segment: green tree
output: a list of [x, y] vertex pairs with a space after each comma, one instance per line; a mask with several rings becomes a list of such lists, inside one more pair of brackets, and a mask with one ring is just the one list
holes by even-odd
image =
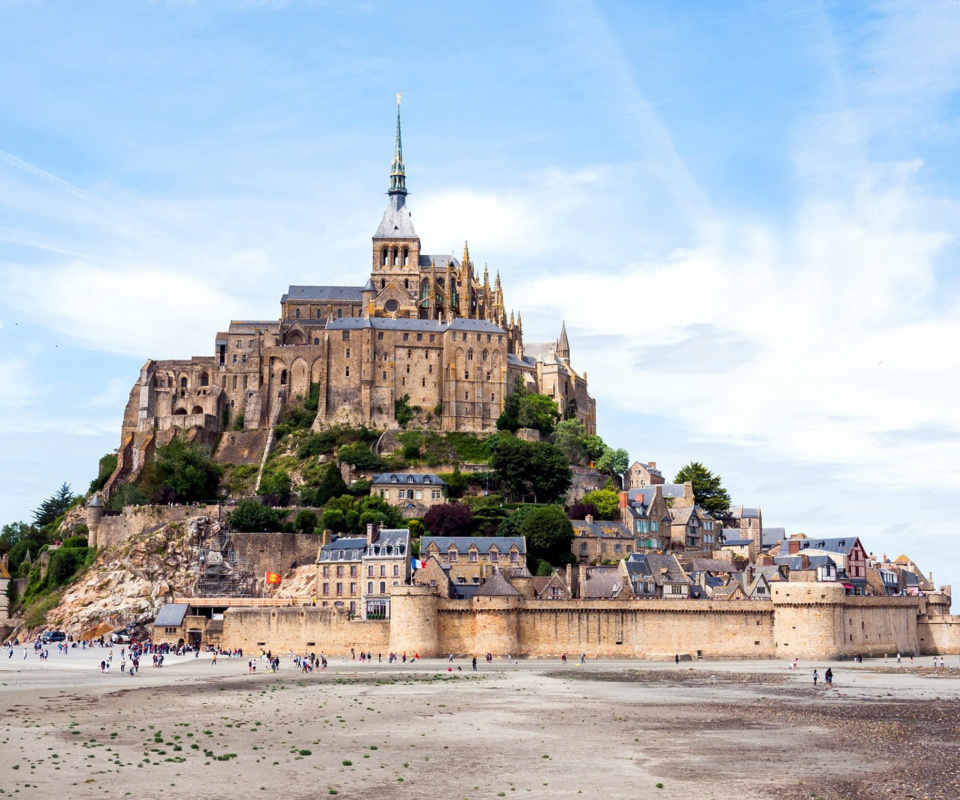
[[530, 505], [525, 505], [520, 507], [508, 515], [500, 524], [497, 530], [497, 535], [505, 537], [514, 537], [521, 536], [520, 529], [527, 515], [536, 509], [538, 506]]
[[178, 437], [156, 449], [153, 458], [144, 470], [141, 485], [144, 490], [157, 503], [173, 502], [188, 503], [215, 500], [224, 468], [212, 459], [207, 449], [198, 443], [188, 442]]
[[317, 507], [324, 506], [330, 499], [341, 496], [349, 491], [347, 485], [343, 479], [340, 470], [336, 464], [331, 463], [324, 468], [322, 477], [318, 486], [300, 490], [300, 505]]
[[572, 525], [566, 514], [560, 506], [551, 505], [534, 509], [526, 514], [520, 526], [520, 534], [526, 538], [528, 556], [555, 566], [575, 562], [571, 549], [574, 533]]
[[343, 510], [336, 508], [326, 508], [322, 514], [321, 519], [321, 524], [323, 529], [332, 531], [336, 533], [345, 533], [348, 529], [347, 516]]
[[520, 405], [527, 392], [522, 380], [519, 376], [515, 382], [512, 392], [508, 396], [503, 409], [497, 421], [497, 429], [515, 432], [520, 426], [519, 419]]
[[34, 526], [21, 522], [6, 524], [0, 530], [0, 553], [9, 552], [13, 546], [24, 540], [32, 540], [39, 541], [43, 538], [40, 530]]
[[603, 454], [607, 447], [601, 438], [597, 435], [586, 436], [583, 443], [590, 461], [596, 462]]
[[551, 398], [542, 394], [530, 393], [524, 395], [520, 400], [517, 420], [520, 427], [535, 429], [544, 435], [550, 435], [554, 430], [561, 417], [557, 403]]
[[67, 511], [75, 497], [71, 490], [70, 484], [64, 483], [56, 492], [45, 500], [41, 504], [33, 513], [34, 522], [37, 526], [42, 527], [50, 524]]
[[628, 452], [624, 449], [619, 449], [615, 450], [606, 446], [600, 458], [596, 462], [596, 468], [601, 472], [612, 475], [621, 475], [626, 472], [629, 466], [629, 457]]
[[319, 523], [318, 517], [313, 511], [302, 509], [297, 514], [294, 521], [294, 526], [297, 531], [303, 533], [313, 533]]
[[239, 502], [235, 510], [228, 515], [227, 520], [229, 525], [232, 530], [243, 532], [272, 532], [280, 530], [284, 514], [280, 511], [266, 506], [255, 500], [246, 499]]
[[410, 394], [405, 394], [395, 401], [394, 405], [395, 419], [397, 423], [400, 427], [405, 428], [407, 424], [413, 420], [415, 416], [415, 411], [410, 405]]
[[572, 472], [565, 456], [559, 448], [547, 442], [529, 443], [501, 433], [492, 445], [493, 453], [491, 464], [504, 487], [517, 498], [532, 494], [539, 502], [554, 502], [566, 493], [572, 481]]
[[674, 480], [675, 483], [692, 482], [695, 502], [703, 508], [713, 513], [725, 512], [730, 506], [730, 495], [722, 485], [721, 478], [699, 462], [691, 462], [679, 470]]
[[602, 489], [586, 493], [583, 497], [581, 502], [586, 505], [592, 505], [596, 511], [599, 519], [608, 520], [615, 520], [619, 519], [619, 492], [611, 486]]
[[588, 455], [585, 443], [586, 437], [584, 425], [576, 419], [567, 419], [558, 423], [553, 434], [552, 441], [565, 455], [569, 463], [578, 465], [586, 463]]

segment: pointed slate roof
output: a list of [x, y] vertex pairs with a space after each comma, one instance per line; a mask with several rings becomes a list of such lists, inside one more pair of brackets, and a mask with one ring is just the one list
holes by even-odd
[[406, 193], [390, 193], [388, 204], [378, 228], [373, 239], [418, 239], [412, 220], [412, 216], [406, 205]]
[[475, 596], [519, 596], [520, 592], [513, 587], [502, 575], [499, 570], [495, 570], [490, 578], [486, 580], [477, 592]]

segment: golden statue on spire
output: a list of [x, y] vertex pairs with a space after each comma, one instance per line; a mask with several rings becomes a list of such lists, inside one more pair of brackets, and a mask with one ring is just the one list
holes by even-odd
[[400, 105], [402, 96], [402, 93], [396, 93], [396, 97], [398, 106]]

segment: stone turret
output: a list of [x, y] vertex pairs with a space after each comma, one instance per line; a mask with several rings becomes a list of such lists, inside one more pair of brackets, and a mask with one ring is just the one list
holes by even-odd
[[95, 494], [86, 507], [86, 522], [88, 529], [88, 543], [89, 547], [94, 548], [98, 547], [98, 535], [100, 526], [104, 511], [103, 506], [98, 494]]

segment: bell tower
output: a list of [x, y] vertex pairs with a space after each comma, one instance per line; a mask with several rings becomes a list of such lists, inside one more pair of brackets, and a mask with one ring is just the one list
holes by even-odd
[[407, 195], [405, 169], [402, 152], [400, 105], [401, 94], [397, 94], [397, 114], [395, 152], [391, 167], [387, 207], [372, 242], [372, 266], [371, 279], [376, 295], [374, 302], [374, 313], [378, 316], [417, 317], [417, 301], [420, 284], [420, 240], [415, 230], [410, 212], [406, 204]]

